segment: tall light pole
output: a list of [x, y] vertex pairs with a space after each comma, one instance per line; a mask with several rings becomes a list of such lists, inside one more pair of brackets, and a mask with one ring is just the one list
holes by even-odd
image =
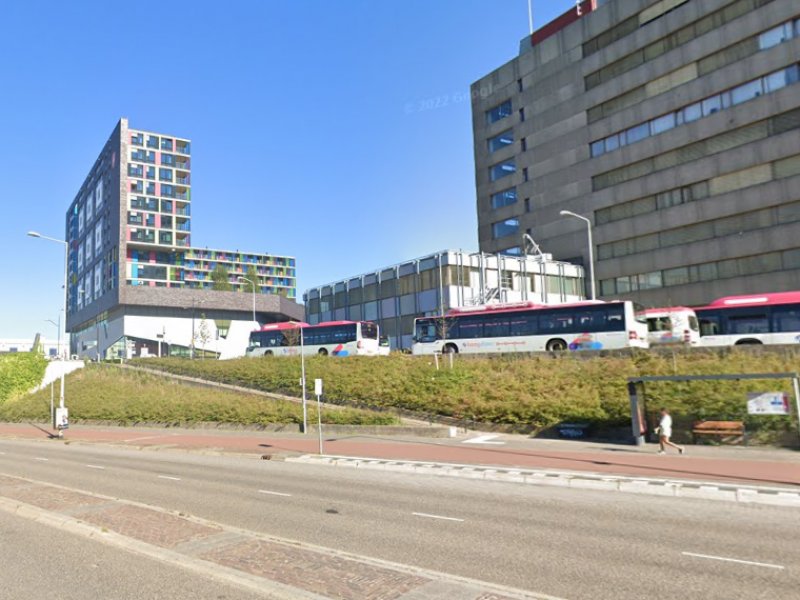
[[561, 210], [559, 214], [563, 216], [570, 216], [581, 220], [585, 222], [587, 226], [589, 254], [589, 263], [591, 275], [590, 282], [591, 300], [596, 300], [595, 270], [594, 266], [593, 251], [592, 226], [591, 220], [586, 217], [567, 210]]
[[45, 321], [51, 323], [57, 327], [57, 340], [58, 356], [61, 357], [61, 311], [59, 311], [58, 323], [50, 319], [46, 319]]
[[302, 396], [303, 418], [303, 433], [307, 435], [307, 411], [306, 388], [306, 380], [304, 354], [304, 344], [303, 323], [299, 323], [298, 326], [300, 334], [301, 360], [301, 374]]
[[252, 287], [252, 304], [253, 320], [257, 325], [256, 312], [256, 283], [250, 279], [246, 277], [242, 276], [237, 276], [237, 280], [245, 281], [250, 283]]
[[[30, 231], [26, 234], [31, 237], [43, 239], [54, 242], [59, 243], [64, 245], [64, 266], [63, 293], [64, 329], [64, 336], [65, 346], [67, 339], [66, 332], [67, 310], [67, 291], [68, 253], [69, 245], [67, 241], [42, 235], [34, 231]], [[59, 408], [65, 409], [65, 391], [64, 368], [62, 368], [60, 383], [60, 391]], [[62, 360], [65, 360], [66, 356], [62, 356]], [[62, 433], [59, 429], [59, 438]]]

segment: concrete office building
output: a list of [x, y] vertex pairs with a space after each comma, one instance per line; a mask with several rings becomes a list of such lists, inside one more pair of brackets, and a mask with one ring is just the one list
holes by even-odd
[[480, 250], [487, 252], [520, 253], [520, 233], [527, 232], [558, 259], [588, 265], [586, 224], [559, 211], [566, 210], [591, 218], [600, 297], [626, 297], [648, 305], [679, 304], [699, 305], [724, 295], [800, 289], [800, 15], [798, 0], [608, 0], [581, 2], [581, 16], [575, 8], [523, 40], [518, 56], [472, 85], [472, 101]]
[[543, 304], [573, 302], [583, 299], [583, 267], [556, 261], [547, 255], [517, 257], [446, 250], [307, 290], [304, 294], [307, 321], [312, 324], [335, 320], [365, 320], [378, 322], [382, 336], [388, 337], [392, 348], [410, 349], [415, 317], [441, 315], [450, 308], [491, 303], [531, 301]]
[[[293, 301], [296, 295], [295, 262], [293, 257], [226, 250], [213, 250], [191, 246], [191, 145], [189, 139], [129, 128], [127, 119], [121, 118], [66, 213], [66, 238], [68, 242], [67, 330], [71, 333], [70, 353], [87, 358], [192, 353], [199, 348], [208, 354], [224, 358], [243, 354], [255, 320], [261, 323], [301, 318], [304, 310]], [[233, 292], [213, 291], [210, 274], [217, 265], [226, 269]], [[253, 287], [240, 276], [253, 281]]]

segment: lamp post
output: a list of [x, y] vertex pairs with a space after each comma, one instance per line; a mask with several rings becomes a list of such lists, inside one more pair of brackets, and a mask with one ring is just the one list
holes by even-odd
[[559, 214], [563, 216], [570, 216], [581, 220], [585, 222], [587, 226], [589, 254], [589, 263], [591, 275], [590, 281], [591, 301], [596, 299], [595, 271], [594, 267], [593, 250], [592, 228], [592, 224], [589, 218], [567, 210], [561, 210]]
[[[67, 339], [66, 332], [67, 310], [67, 291], [68, 253], [69, 245], [67, 241], [43, 235], [34, 231], [30, 231], [26, 234], [31, 237], [43, 239], [58, 243], [63, 244], [64, 248], [64, 268], [63, 293], [64, 329], [64, 336], [65, 346]], [[65, 393], [64, 368], [62, 368], [60, 383], [60, 391], [59, 408], [65, 409]], [[59, 437], [62, 437], [62, 432], [59, 428]], [[62, 360], [65, 360], [66, 356], [62, 356]]]
[[57, 340], [58, 356], [61, 357], [61, 312], [59, 309], [58, 323], [50, 319], [46, 319], [45, 321], [51, 323], [57, 327]]
[[303, 430], [304, 434], [307, 434], [307, 411], [306, 388], [306, 380], [304, 354], [304, 342], [303, 325], [301, 322], [298, 326], [300, 334], [301, 360], [301, 374], [302, 396], [303, 420]]
[[237, 280], [245, 281], [250, 283], [252, 287], [252, 306], [253, 320], [257, 325], [256, 312], [256, 283], [250, 279], [246, 277], [242, 276], [237, 276]]

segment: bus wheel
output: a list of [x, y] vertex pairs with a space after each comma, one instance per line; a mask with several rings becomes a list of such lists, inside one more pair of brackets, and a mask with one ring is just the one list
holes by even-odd
[[442, 353], [445, 354], [456, 354], [458, 353], [458, 349], [456, 345], [452, 344], [446, 344], [443, 348]]
[[566, 350], [568, 346], [564, 340], [560, 339], [552, 339], [547, 342], [546, 347], [547, 351], [554, 352], [562, 352]]
[[743, 339], [736, 342], [735, 345], [761, 345], [763, 344], [760, 340], [756, 339]]
[[322, 356], [326, 356], [328, 355], [328, 351], [324, 348], [321, 348], [318, 352], [319, 355]]
[[273, 352], [270, 350], [266, 350], [263, 356], [268, 357], [273, 355]]

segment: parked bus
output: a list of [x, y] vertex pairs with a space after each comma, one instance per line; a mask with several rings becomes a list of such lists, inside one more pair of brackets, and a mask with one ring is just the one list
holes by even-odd
[[356, 355], [369, 355], [374, 356], [379, 354], [379, 335], [378, 326], [371, 322], [336, 321], [311, 325], [304, 323], [278, 323], [265, 325], [258, 330], [251, 332], [249, 344], [246, 352], [246, 356], [297, 356], [302, 352], [307, 355], [316, 354], [342, 357]]
[[800, 342], [800, 291], [723, 297], [704, 307], [695, 309], [700, 325], [701, 339], [700, 344], [704, 346], [719, 346], [753, 344], [796, 344]]
[[695, 346], [699, 344], [700, 338], [700, 331], [697, 317], [693, 309], [686, 307], [669, 307], [667, 308], [652, 308], [644, 311], [648, 327], [648, 342], [651, 347], [667, 345], [678, 345]]
[[415, 333], [412, 354], [453, 353], [490, 353], [613, 349], [631, 347], [647, 348], [647, 326], [640, 307], [629, 301], [586, 302], [564, 305], [542, 305], [528, 302], [453, 309], [443, 316], [415, 319]]

